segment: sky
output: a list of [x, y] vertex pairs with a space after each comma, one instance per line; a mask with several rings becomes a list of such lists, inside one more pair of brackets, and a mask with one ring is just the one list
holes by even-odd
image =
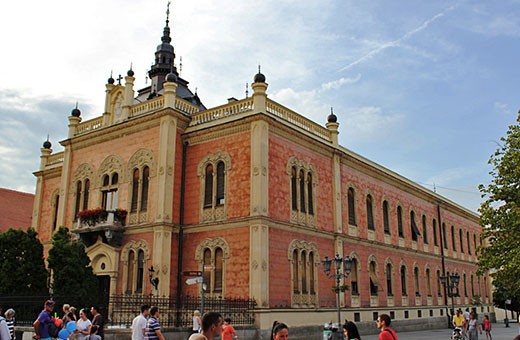
[[[225, 104], [230, 97], [242, 99], [260, 65], [269, 85], [268, 94], [270, 98], [324, 126], [331, 107], [338, 117], [341, 145], [473, 211], [477, 211], [482, 199], [477, 187], [490, 182], [488, 158], [497, 148], [509, 125], [515, 124], [519, 106], [520, 0], [431, 1], [269, 0], [260, 1], [212, 0], [174, 0], [170, 7], [170, 25], [177, 66], [207, 107]], [[104, 108], [105, 85], [111, 73], [124, 76], [131, 65], [135, 73], [135, 89], [147, 86], [146, 73], [152, 63], [165, 23], [167, 0], [91, 0], [87, 1], [47, 0], [1, 1], [0, 9], [0, 187], [34, 193], [41, 145], [49, 137], [55, 153], [63, 150], [59, 142], [67, 137], [68, 116], [77, 103], [84, 120], [100, 116]]]

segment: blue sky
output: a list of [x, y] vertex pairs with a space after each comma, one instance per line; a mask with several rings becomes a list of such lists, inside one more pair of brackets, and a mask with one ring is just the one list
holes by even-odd
[[[250, 84], [259, 64], [267, 78], [269, 97], [323, 125], [332, 105], [340, 123], [340, 143], [353, 151], [430, 189], [435, 185], [438, 193], [476, 212], [481, 200], [476, 186], [489, 182], [487, 161], [500, 139], [517, 117], [520, 43], [520, 1], [349, 1], [345, 0], [287, 1], [176, 0], [171, 5], [171, 25], [177, 65], [182, 60], [182, 74], [208, 107], [224, 104], [229, 97], [244, 98], [246, 82]], [[0, 59], [0, 186], [34, 193], [35, 179], [31, 172], [38, 170], [40, 148], [49, 133], [54, 151], [61, 151], [59, 144], [67, 135], [67, 117], [78, 101], [84, 120], [102, 115], [104, 102], [104, 85], [111, 72], [124, 75], [132, 63], [138, 89], [145, 86], [145, 74], [152, 62], [164, 26], [166, 1], [135, 0], [91, 1], [78, 2], [61, 0], [41, 1], [30, 0], [22, 2], [1, 2], [0, 7], [0, 31], [4, 31]]]

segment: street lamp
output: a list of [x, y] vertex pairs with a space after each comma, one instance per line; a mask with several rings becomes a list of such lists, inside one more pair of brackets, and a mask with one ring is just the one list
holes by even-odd
[[151, 284], [155, 289], [157, 292], [159, 282], [159, 278], [155, 275], [155, 271], [153, 265], [148, 269], [149, 273], [149, 280]]
[[[325, 274], [330, 278], [333, 277], [336, 279], [336, 285], [338, 317], [338, 327], [337, 332], [333, 334], [333, 339], [344, 339], [343, 334], [341, 327], [341, 316], [340, 293], [340, 279], [348, 277], [352, 268], [352, 260], [347, 255], [344, 259], [339, 256], [339, 254], [335, 254], [337, 255], [331, 260], [327, 255], [322, 262], [324, 269]], [[334, 263], [334, 272], [332, 269], [332, 263]]]
[[443, 274], [440, 278], [441, 282], [445, 288], [447, 288], [452, 300], [452, 309], [451, 313], [452, 317], [455, 313], [454, 300], [454, 295], [453, 290], [458, 287], [460, 280], [460, 276], [457, 272], [448, 276]]

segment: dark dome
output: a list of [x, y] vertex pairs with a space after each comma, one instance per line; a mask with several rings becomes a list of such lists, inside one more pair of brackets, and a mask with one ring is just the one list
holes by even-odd
[[128, 76], [133, 77], [134, 76], [134, 72], [131, 68], [130, 70], [128, 70], [127, 74]]
[[256, 74], [254, 78], [254, 82], [256, 83], [257, 82], [265, 83], [266, 78], [263, 74], [259, 72], [259, 73]]
[[107, 84], [114, 84], [115, 82], [114, 78], [111, 76], [112, 77], [108, 78], [107, 82], [109, 83]]
[[330, 123], [336, 123], [337, 121], [337, 117], [334, 113], [330, 112], [332, 113], [327, 117], [327, 121]]
[[76, 117], [80, 117], [81, 113], [81, 112], [77, 107], [73, 109], [71, 113], [72, 116]]
[[50, 141], [48, 140], [46, 140], [43, 144], [43, 148], [48, 149], [50, 149], [52, 145]]
[[166, 76], [165, 81], [168, 82], [177, 82], [178, 78], [175, 74], [176, 73], [168, 73]]

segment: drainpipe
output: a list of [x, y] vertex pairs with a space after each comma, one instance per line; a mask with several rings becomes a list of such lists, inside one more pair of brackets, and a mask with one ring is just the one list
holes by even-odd
[[183, 236], [184, 216], [185, 193], [186, 171], [186, 158], [188, 143], [189, 142], [185, 141], [182, 147], [182, 157], [181, 180], [180, 210], [179, 217], [178, 256], [178, 262], [177, 266], [178, 270], [177, 275], [177, 294], [176, 315], [177, 313], [176, 322], [176, 326], [179, 327], [181, 326], [180, 322], [181, 318], [182, 300], [182, 289], [183, 285], [182, 283], [183, 261], [183, 243], [184, 234]]
[[[437, 209], [439, 225], [440, 244], [441, 256], [442, 276], [446, 276], [445, 262], [444, 245], [443, 231], [441, 213], [441, 209], [440, 204], [437, 204]], [[447, 286], [448, 282], [445, 283], [447, 284], [443, 284], [444, 294], [444, 303], [446, 307], [446, 313], [448, 321], [448, 328], [451, 328], [451, 322], [449, 312], [448, 301], [447, 290]]]

